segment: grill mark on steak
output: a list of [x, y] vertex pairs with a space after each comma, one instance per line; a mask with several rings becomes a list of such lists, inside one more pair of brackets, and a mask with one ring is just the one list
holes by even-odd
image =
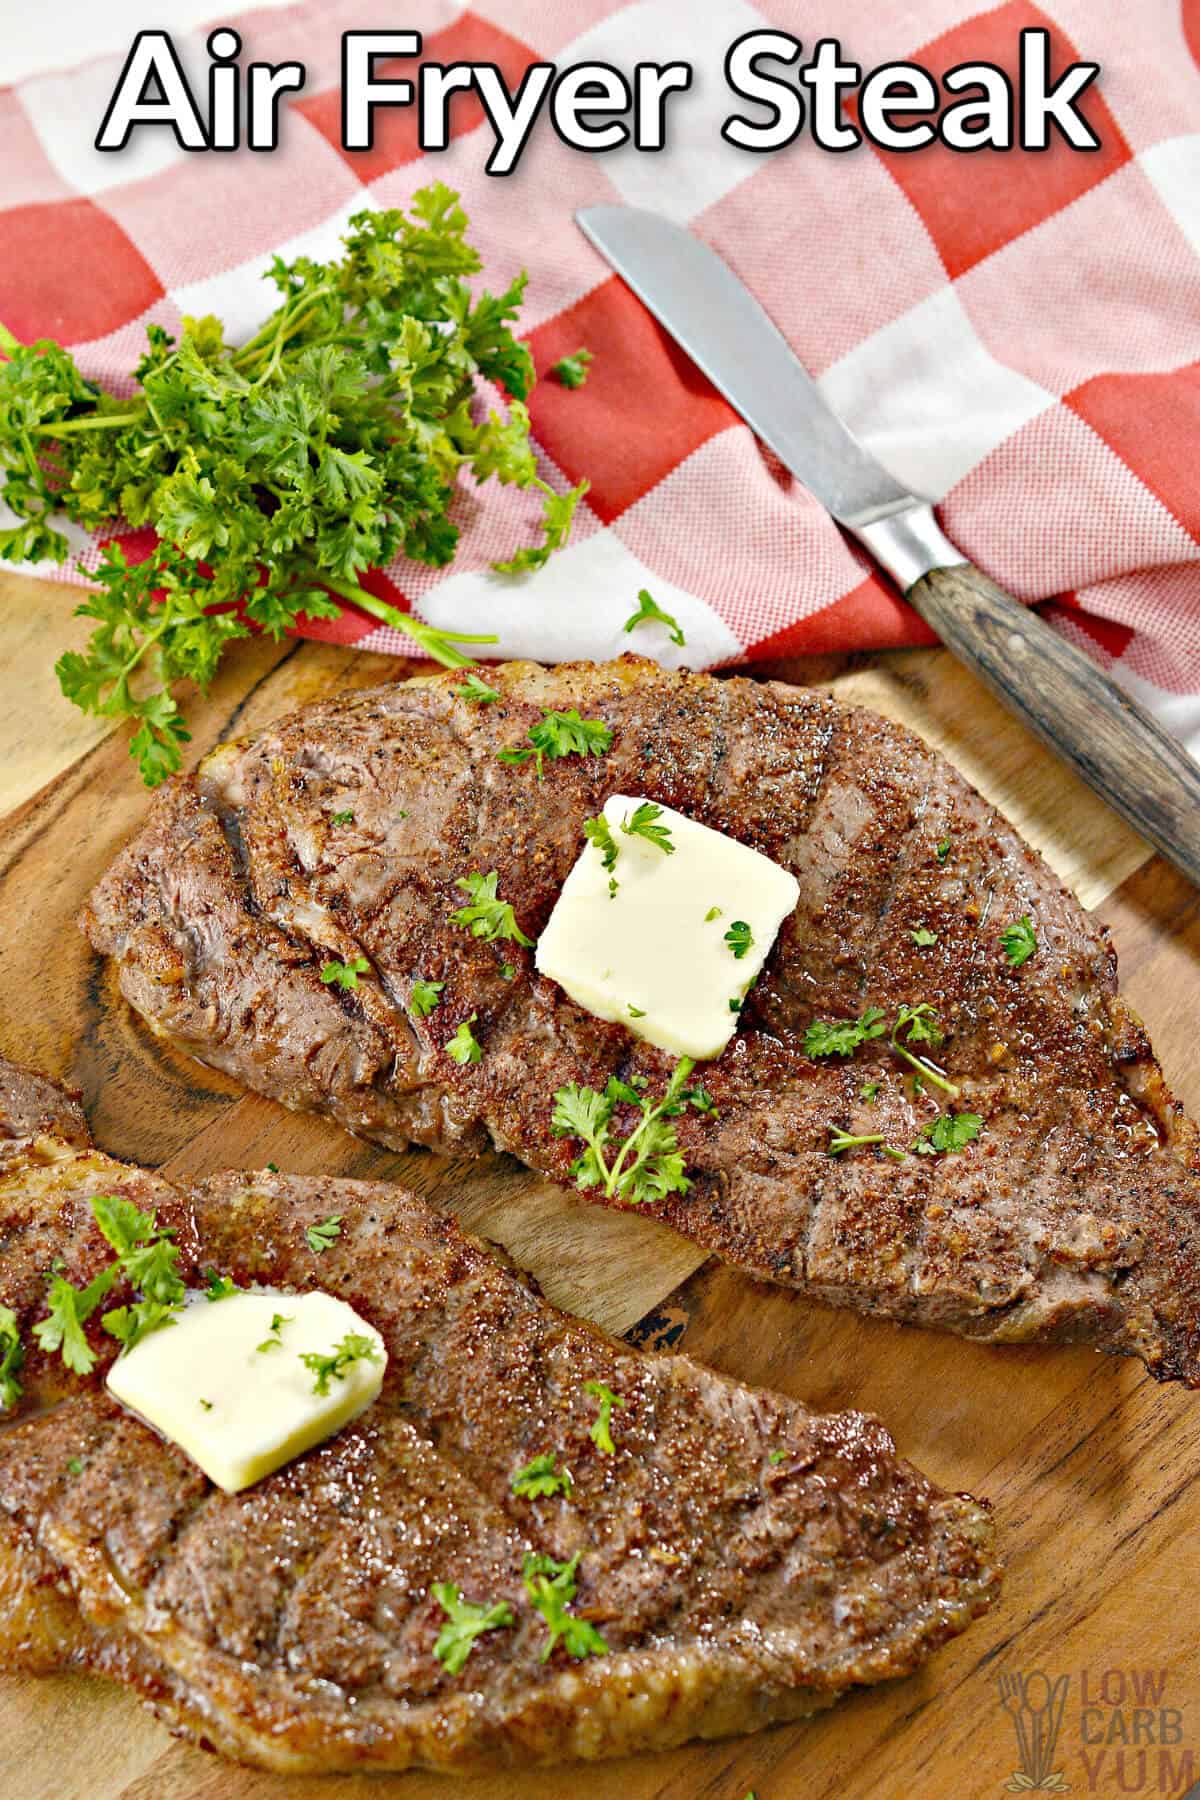
[[[819, 1710], [850, 1686], [906, 1673], [992, 1602], [999, 1582], [986, 1506], [939, 1490], [899, 1457], [881, 1424], [856, 1412], [816, 1416], [791, 1400], [727, 1380], [677, 1355], [640, 1352], [550, 1308], [529, 1284], [409, 1193], [380, 1184], [225, 1173], [185, 1193], [105, 1157], [43, 1136], [11, 1139], [0, 1198], [0, 1303], [13, 1306], [30, 1349], [18, 1415], [0, 1426], [0, 1656], [37, 1673], [68, 1663], [125, 1682], [185, 1736], [262, 1767], [294, 1771], [428, 1767], [462, 1770], [630, 1752], [740, 1731]], [[238, 1497], [220, 1494], [180, 1452], [116, 1406], [99, 1384], [115, 1347], [97, 1334], [98, 1370], [88, 1381], [67, 1375], [30, 1342], [30, 1326], [44, 1309], [44, 1283], [29, 1278], [54, 1253], [78, 1281], [104, 1258], [87, 1202], [96, 1191], [144, 1194], [148, 1185], [178, 1231], [187, 1278], [210, 1266], [240, 1282], [300, 1291], [318, 1284], [346, 1298], [384, 1333], [390, 1357], [381, 1400], [338, 1436]], [[581, 1557], [574, 1610], [599, 1625], [611, 1654], [576, 1665], [560, 1650], [544, 1665], [545, 1624], [527, 1604], [520, 1571], [526, 1551]], [[476, 1599], [509, 1600], [518, 1623], [479, 1639], [461, 1677], [449, 1677], [432, 1653], [442, 1616], [428, 1589], [445, 1578]], [[575, 1477], [570, 1495], [530, 1503], [512, 1495], [511, 1476], [534, 1455], [550, 1449]], [[621, 1396], [611, 1457], [592, 1445], [586, 1379], [603, 1379]], [[332, 1211], [342, 1214], [342, 1236], [318, 1259], [306, 1248], [304, 1228]]]
[[[419, 975], [446, 982], [440, 1005], [412, 1031], [352, 1005], [330, 1026], [335, 1000], [314, 997], [320, 948], [301, 937], [289, 948], [241, 904], [236, 876], [178, 829], [195, 803], [196, 781], [176, 780], [156, 801], [146, 826], [97, 887], [82, 920], [96, 948], [117, 958], [122, 991], [158, 1031], [284, 1104], [323, 1110], [363, 1137], [474, 1154], [491, 1143], [565, 1184], [577, 1145], [550, 1132], [554, 1090], [570, 1081], [602, 1087], [611, 1073], [664, 1085], [671, 1060], [576, 1006], [512, 943], [487, 944], [450, 925], [457, 876], [494, 868], [528, 935], [540, 932], [582, 842], [582, 823], [614, 792], [641, 792], [753, 845], [792, 869], [802, 889], [725, 1053], [702, 1071], [720, 1113], [678, 1121], [692, 1189], [652, 1208], [668, 1224], [753, 1274], [804, 1288], [825, 1300], [995, 1341], [1082, 1339], [1142, 1356], [1156, 1375], [1200, 1385], [1200, 1148], [1162, 1079], [1143, 1031], [1118, 999], [1112, 945], [1013, 830], [927, 747], [885, 720], [782, 685], [674, 674], [627, 657], [609, 665], [505, 665], [491, 676], [503, 699], [474, 709], [454, 697], [454, 676], [318, 702], [208, 760], [199, 781], [220, 783], [245, 839], [253, 890], [262, 906], [299, 861], [316, 903], [358, 944], [392, 994]], [[895, 1164], [870, 1151], [827, 1157], [829, 1124], [910, 1146], [941, 1102], [915, 1092], [883, 1039], [841, 1066], [803, 1054], [808, 1023], [925, 1001], [936, 1007], [947, 1038], [938, 1055], [962, 1090], [955, 1108], [982, 1114], [983, 1135], [962, 1153]], [[543, 710], [572, 707], [611, 726], [611, 752], [513, 768], [496, 759]], [[177, 918], [203, 922], [205, 935], [169, 983], [157, 979], [161, 936], [177, 930]], [[1023, 913], [1034, 919], [1039, 951], [1020, 970], [1007, 965], [1000, 936]], [[484, 1060], [459, 1068], [443, 1052], [457, 1024], [474, 1012]], [[321, 829], [322, 817], [344, 807], [356, 815], [346, 843]], [[177, 878], [162, 873], [166, 844], [179, 845]], [[908, 934], [920, 922], [938, 938], [920, 951]], [[883, 1084], [871, 1107], [858, 1094], [873, 1079]]]

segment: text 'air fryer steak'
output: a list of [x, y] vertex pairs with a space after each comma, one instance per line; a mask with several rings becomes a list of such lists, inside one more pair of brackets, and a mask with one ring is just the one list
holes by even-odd
[[[794, 1401], [723, 1378], [681, 1356], [643, 1354], [553, 1310], [522, 1280], [414, 1196], [388, 1185], [227, 1173], [186, 1193], [76, 1142], [0, 1134], [0, 1304], [14, 1310], [26, 1351], [15, 1409], [0, 1415], [0, 1654], [7, 1669], [85, 1668], [127, 1683], [182, 1734], [234, 1757], [279, 1770], [484, 1766], [620, 1754], [753, 1729], [820, 1709], [850, 1686], [905, 1674], [992, 1602], [999, 1582], [986, 1506], [939, 1490], [898, 1457], [883, 1427], [857, 1412], [815, 1416]], [[115, 1347], [92, 1318], [86, 1332], [100, 1360], [89, 1379], [70, 1375], [38, 1346], [30, 1328], [45, 1313], [48, 1269], [79, 1287], [109, 1260], [88, 1202], [97, 1194], [123, 1196], [176, 1230], [185, 1274], [196, 1285], [210, 1269], [241, 1284], [300, 1291], [319, 1286], [347, 1300], [384, 1335], [389, 1359], [381, 1398], [338, 1436], [236, 1497], [220, 1493], [180, 1451], [117, 1406], [100, 1384]], [[576, 1565], [568, 1615], [591, 1640], [586, 1658], [568, 1636], [548, 1647], [548, 1616], [529, 1604], [527, 1557]], [[508, 1617], [476, 1636], [458, 1670], [434, 1653], [447, 1614], [430, 1590], [443, 1582]], [[570, 1488], [529, 1498], [514, 1491], [514, 1476], [551, 1452]], [[337, 1212], [341, 1235], [318, 1255], [304, 1230]], [[610, 1443], [600, 1444], [592, 1382], [612, 1395]]]
[[[524, 936], [536, 940], [584, 841], [583, 825], [612, 794], [645, 795], [755, 847], [794, 873], [801, 891], [724, 1054], [698, 1071], [717, 1111], [684, 1114], [676, 1129], [692, 1187], [653, 1204], [670, 1225], [740, 1267], [830, 1301], [995, 1341], [1080, 1339], [1142, 1356], [1156, 1376], [1200, 1383], [1200, 1157], [1195, 1130], [1168, 1093], [1142, 1027], [1117, 998], [1115, 958], [1106, 936], [996, 812], [919, 739], [879, 717], [788, 686], [668, 673], [637, 659], [605, 665], [509, 665], [487, 675], [500, 698], [477, 705], [456, 693], [457, 676], [340, 696], [293, 713], [248, 741], [227, 745], [157, 798], [147, 825], [96, 888], [83, 919], [94, 946], [117, 959], [123, 993], [160, 1034], [289, 1106], [324, 1111], [361, 1136], [480, 1152], [490, 1142], [565, 1183], [582, 1143], [551, 1130], [555, 1091], [572, 1082], [602, 1089], [612, 1074], [662, 1093], [671, 1059], [583, 1011], [533, 968], [533, 952], [511, 936], [488, 942], [453, 923], [464, 877], [492, 873]], [[607, 753], [504, 762], [548, 710], [576, 709], [612, 731]], [[878, 1032], [847, 1053], [805, 1051], [810, 1026], [860, 1020], [878, 1008]], [[958, 1091], [951, 1105], [905, 1054], [932, 1048], [903, 1009], [936, 1021], [936, 1063]], [[445, 1048], [468, 1021], [481, 1058], [457, 1063]], [[362, 970], [355, 989], [321, 982], [329, 958]], [[445, 984], [427, 1015], [412, 999], [414, 980]]]

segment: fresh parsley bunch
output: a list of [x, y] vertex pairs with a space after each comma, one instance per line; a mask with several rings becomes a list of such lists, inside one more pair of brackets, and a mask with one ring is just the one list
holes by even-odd
[[[337, 617], [335, 594], [412, 637], [422, 652], [454, 668], [471, 663], [460, 645], [493, 642], [491, 637], [437, 631], [378, 599], [361, 586], [362, 573], [400, 554], [437, 567], [452, 560], [460, 531], [450, 515], [458, 472], [541, 490], [545, 540], [495, 567], [511, 574], [538, 567], [564, 542], [585, 483], [560, 496], [538, 477], [525, 402], [535, 379], [529, 351], [511, 333], [527, 278], [522, 273], [502, 295], [472, 294], [466, 279], [481, 267], [456, 193], [437, 182], [414, 195], [409, 214], [397, 209], [354, 215], [340, 261], [275, 260], [268, 274], [282, 301], [248, 343], [230, 348], [217, 318], [185, 319], [180, 341], [151, 324], [132, 399], [109, 394], [83, 378], [69, 352], [50, 340], [23, 345], [0, 325], [0, 492], [18, 521], [0, 534], [0, 559], [65, 561], [70, 547], [55, 514], [90, 529], [116, 523], [154, 526], [160, 541], [152, 558], [135, 567], [115, 548], [95, 573], [99, 588], [78, 610], [97, 623], [86, 651], [66, 653], [56, 667], [64, 693], [86, 711], [136, 721], [131, 750], [149, 787], [177, 768], [188, 733], [169, 684], [184, 676], [206, 686], [227, 643], [257, 628], [278, 636], [303, 617]], [[506, 415], [483, 411], [474, 403], [478, 377], [505, 391]]]

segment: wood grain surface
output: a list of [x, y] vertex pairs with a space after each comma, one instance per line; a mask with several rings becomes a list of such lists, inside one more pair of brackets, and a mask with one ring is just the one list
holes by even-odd
[[[811, 1724], [614, 1764], [511, 1773], [470, 1782], [437, 1777], [278, 1778], [236, 1769], [180, 1744], [124, 1693], [84, 1678], [0, 1678], [0, 1800], [362, 1800], [392, 1791], [408, 1800], [566, 1800], [578, 1791], [605, 1800], [797, 1800], [830, 1796], [1000, 1796], [1020, 1765], [1013, 1723], [999, 1701], [997, 1675], [1036, 1670], [1071, 1678], [1054, 1764], [1074, 1793], [1185, 1795], [1200, 1778], [1200, 1622], [1194, 1600], [1200, 1568], [1200, 1396], [1158, 1388], [1138, 1366], [1078, 1350], [998, 1350], [825, 1310], [713, 1264], [653, 1222], [591, 1208], [500, 1157], [468, 1165], [418, 1151], [398, 1156], [352, 1140], [326, 1121], [291, 1116], [154, 1041], [123, 1004], [72, 923], [83, 895], [147, 805], [121, 733], [95, 729], [62, 702], [45, 673], [70, 638], [76, 592], [0, 576], [0, 1050], [79, 1083], [98, 1142], [112, 1153], [187, 1176], [238, 1163], [402, 1179], [512, 1251], [557, 1302], [643, 1341], [673, 1343], [739, 1377], [772, 1385], [823, 1409], [856, 1405], [883, 1416], [904, 1452], [942, 1482], [992, 1499], [1010, 1572], [1000, 1606], [912, 1679], [857, 1695]], [[1200, 1109], [1200, 1073], [1193, 1050], [1200, 964], [1200, 894], [1145, 846], [942, 651], [771, 669], [880, 709], [923, 733], [1000, 806], [1115, 932], [1127, 995], [1147, 1020], [1169, 1078], [1191, 1110]], [[206, 700], [189, 698], [195, 754], [316, 694], [396, 678], [407, 666], [315, 645], [237, 645]]]

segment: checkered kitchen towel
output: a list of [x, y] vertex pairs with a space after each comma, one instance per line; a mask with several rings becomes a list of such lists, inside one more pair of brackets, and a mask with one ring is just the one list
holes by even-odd
[[[51, 2], [10, 13], [0, 57], [0, 259], [0, 316], [23, 338], [50, 333], [72, 345], [87, 374], [111, 384], [136, 362], [145, 323], [212, 311], [248, 335], [273, 301], [258, 275], [272, 252], [332, 255], [349, 214], [365, 205], [401, 205], [434, 174], [460, 189], [492, 284], [527, 265], [531, 276], [524, 322], [539, 371], [583, 344], [595, 353], [586, 387], [538, 386], [531, 411], [546, 476], [560, 484], [591, 478], [570, 547], [522, 584], [489, 578], [487, 565], [530, 530], [530, 498], [492, 486], [464, 499], [467, 527], [452, 573], [394, 564], [382, 589], [441, 627], [497, 630], [502, 654], [605, 657], [630, 643], [619, 630], [641, 585], [686, 626], [687, 651], [675, 652], [657, 626], [640, 633], [637, 647], [693, 664], [929, 641], [923, 626], [642, 310], [572, 224], [573, 208], [607, 200], [650, 206], [688, 224], [721, 251], [762, 300], [835, 407], [902, 481], [940, 501], [943, 526], [969, 557], [1022, 598], [1053, 601], [1052, 616], [1184, 737], [1200, 740], [1200, 0], [1011, 0], [985, 7], [958, 0], [524, 0], [413, 0], [398, 10], [337, 0], [214, 15], [211, 0]], [[831, 156], [804, 138], [789, 151], [759, 158], [723, 143], [718, 126], [736, 104], [722, 77], [723, 51], [746, 31], [771, 25], [808, 39], [833, 34], [863, 67], [909, 58], [936, 72], [978, 58], [1012, 68], [1022, 27], [1048, 27], [1055, 71], [1078, 57], [1100, 61], [1103, 75], [1082, 103], [1103, 144], [1100, 152], [887, 154], [868, 146]], [[692, 58], [695, 88], [672, 99], [667, 154], [572, 152], [540, 123], [513, 177], [483, 175], [490, 133], [472, 99], [460, 100], [449, 151], [422, 157], [410, 111], [380, 115], [372, 152], [339, 150], [339, 38], [344, 29], [384, 23], [422, 30], [427, 60], [491, 60], [513, 86], [529, 60]], [[305, 62], [309, 83], [287, 106], [277, 152], [184, 155], [164, 131], [136, 133], [124, 154], [99, 156], [90, 145], [135, 29], [173, 24], [204, 68], [202, 24], [218, 18], [241, 32], [244, 57]], [[402, 648], [396, 634], [353, 612], [321, 633], [381, 650]]]

